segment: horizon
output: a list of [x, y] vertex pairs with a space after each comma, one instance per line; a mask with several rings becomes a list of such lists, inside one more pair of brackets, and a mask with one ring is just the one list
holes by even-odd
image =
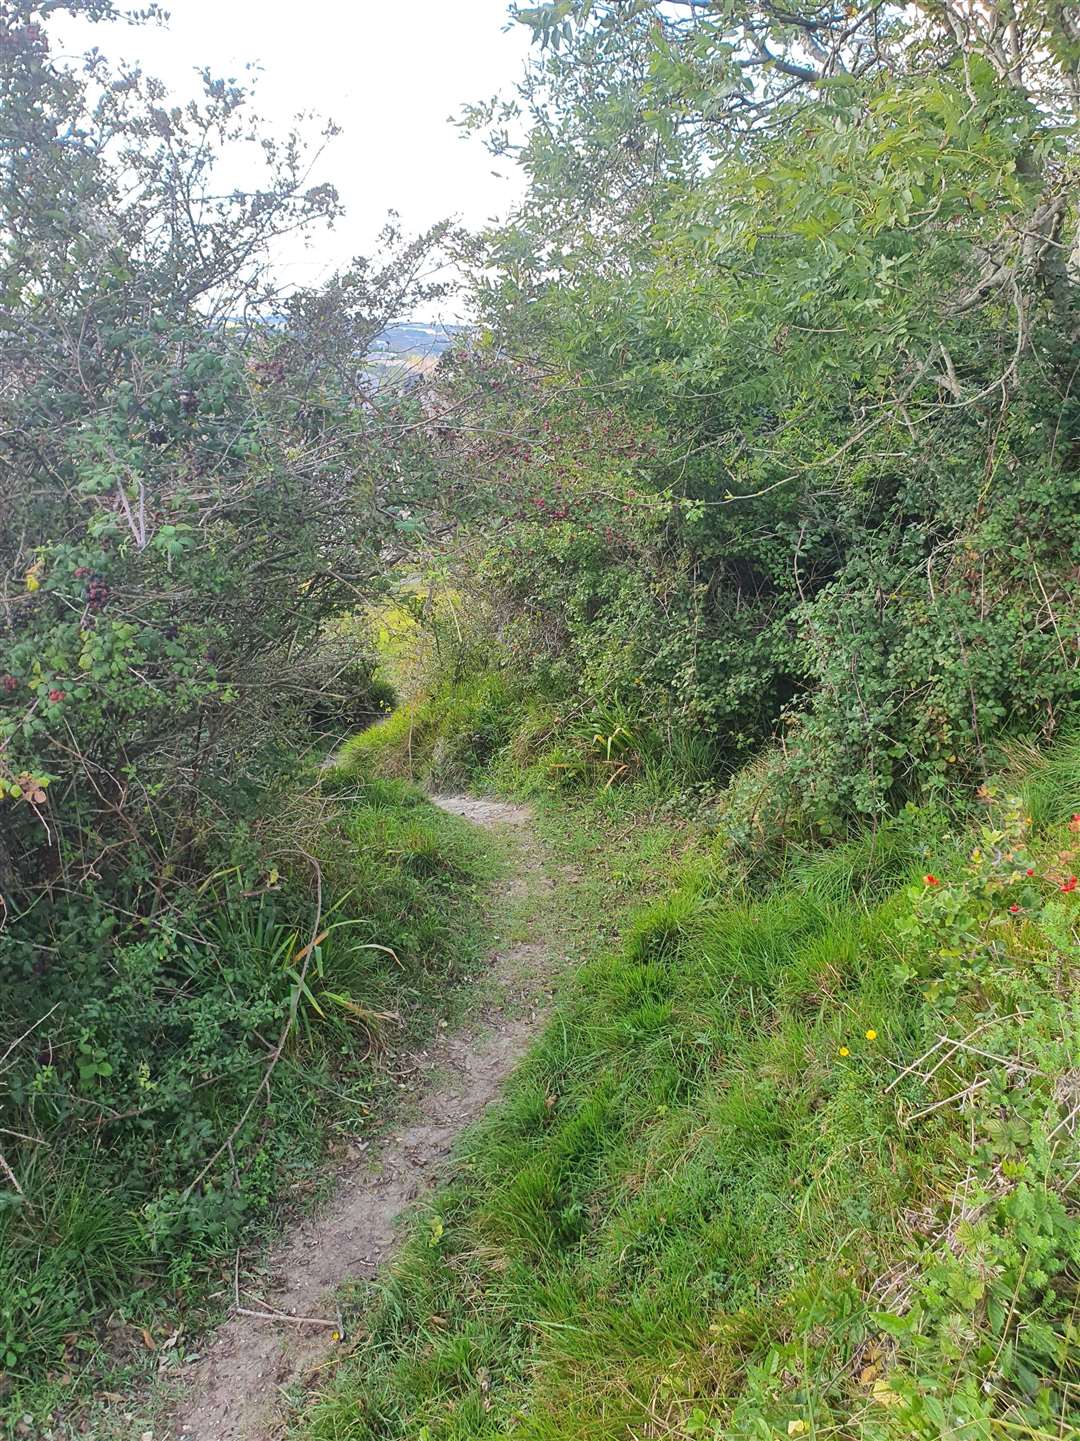
[[[404, 233], [415, 234], [450, 216], [472, 230], [506, 214], [523, 192], [522, 177], [511, 162], [496, 164], [478, 136], [464, 137], [451, 121], [466, 105], [512, 89], [522, 72], [530, 41], [525, 27], [507, 24], [506, 0], [476, 0], [452, 12], [438, 0], [417, 0], [410, 6], [408, 37], [389, 10], [375, 6], [362, 12], [340, 3], [323, 6], [320, 25], [297, 24], [295, 14], [250, 0], [232, 0], [226, 8], [206, 0], [178, 0], [164, 25], [99, 22], [57, 15], [52, 24], [69, 59], [95, 46], [112, 60], [136, 65], [165, 84], [172, 99], [183, 102], [196, 92], [198, 68], [251, 86], [255, 109], [279, 135], [303, 115], [302, 133], [317, 138], [323, 122], [333, 121], [342, 132], [326, 145], [312, 172], [312, 184], [331, 182], [338, 189], [347, 213], [337, 225], [277, 244], [274, 263], [285, 284], [318, 284], [359, 254], [376, 254], [377, 237], [390, 211], [396, 211]], [[467, 318], [457, 285], [430, 321], [458, 323]], [[328, 48], [325, 31], [332, 22], [339, 42]]]

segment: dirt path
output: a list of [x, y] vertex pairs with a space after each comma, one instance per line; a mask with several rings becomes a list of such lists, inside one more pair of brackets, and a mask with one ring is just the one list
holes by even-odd
[[375, 1152], [345, 1164], [328, 1205], [296, 1226], [270, 1254], [265, 1268], [270, 1279], [259, 1296], [251, 1296], [238, 1276], [241, 1305], [249, 1311], [272, 1309], [286, 1320], [234, 1314], [216, 1333], [186, 1379], [186, 1398], [176, 1412], [169, 1434], [184, 1441], [269, 1441], [283, 1430], [283, 1390], [316, 1368], [334, 1343], [330, 1326], [306, 1324], [296, 1319], [336, 1320], [335, 1293], [345, 1280], [373, 1275], [395, 1248], [395, 1219], [422, 1190], [434, 1184], [458, 1134], [486, 1109], [533, 1036], [549, 999], [551, 980], [561, 961], [541, 921], [543, 896], [551, 891], [542, 849], [530, 829], [527, 808], [457, 795], [433, 798], [444, 809], [483, 827], [505, 830], [512, 847], [513, 871], [508, 898], [533, 915], [527, 936], [492, 955], [489, 974], [499, 999], [468, 1028], [442, 1036], [428, 1048], [403, 1059], [417, 1077], [406, 1124], [395, 1128]]

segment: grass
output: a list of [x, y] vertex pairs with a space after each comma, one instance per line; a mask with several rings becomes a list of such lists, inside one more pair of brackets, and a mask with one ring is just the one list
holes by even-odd
[[1043, 825], [1065, 822], [1072, 814], [1080, 813], [1080, 729], [1074, 725], [1063, 734], [1052, 748], [1040, 750], [1031, 745], [1013, 745], [1007, 749], [1012, 765], [1012, 778], [1036, 824]]
[[104, 1385], [117, 1389], [179, 1325], [197, 1333], [205, 1299], [238, 1246], [256, 1244], [298, 1198], [312, 1193], [328, 1146], [378, 1129], [394, 1106], [393, 1057], [469, 1004], [466, 986], [487, 943], [486, 890], [502, 863], [479, 831], [438, 810], [405, 782], [375, 780], [297, 799], [303, 822], [296, 845], [322, 862], [322, 938], [311, 954], [294, 1029], [268, 1090], [203, 1181], [188, 1189], [237, 1124], [257, 1087], [299, 982], [300, 954], [310, 937], [314, 896], [306, 863], [269, 885], [228, 868], [177, 918], [110, 931], [106, 963], [80, 966], [74, 942], [65, 970], [32, 975], [32, 986], [9, 986], [4, 1009], [33, 1019], [59, 1005], [28, 1044], [15, 1049], [0, 1073], [1, 1148], [17, 1183], [0, 1196], [0, 1432], [26, 1414], [42, 1417]]
[[334, 768], [336, 776], [404, 777], [436, 790], [464, 785], [509, 741], [516, 715], [517, 692], [512, 682], [498, 673], [489, 673], [466, 683], [444, 682], [423, 698], [403, 705], [384, 720], [350, 738], [339, 750]]
[[[700, 845], [682, 859], [667, 891], [580, 971], [498, 1108], [467, 1136], [452, 1181], [429, 1200], [392, 1272], [354, 1296], [348, 1354], [295, 1429], [309, 1441], [622, 1441], [629, 1437], [732, 1438], [1067, 1438], [1080, 1422], [1080, 1228], [1076, 1198], [1080, 1089], [1075, 971], [1080, 952], [1080, 893], [1066, 889], [1080, 842], [1056, 804], [1034, 828], [1004, 799], [961, 828], [937, 814], [911, 811], [871, 835], [818, 854], [797, 856], [767, 894], [751, 895]], [[607, 814], [541, 812], [546, 831], [585, 872], [592, 903], [620, 916], [620, 872], [657, 883], [679, 840], [649, 827], [628, 861], [602, 837], [632, 820], [626, 803], [606, 798]], [[1074, 761], [1056, 756], [1030, 782], [1076, 770]]]
[[642, 719], [633, 707], [618, 701], [585, 707], [532, 695], [525, 681], [505, 671], [481, 671], [459, 680], [441, 680], [377, 724], [347, 740], [336, 756], [336, 773], [345, 776], [404, 776], [435, 789], [475, 785], [534, 797], [555, 794], [589, 800], [606, 791], [629, 791], [633, 798], [623, 806], [639, 812], [642, 804], [669, 804], [710, 789], [717, 758], [697, 736], [671, 733]]

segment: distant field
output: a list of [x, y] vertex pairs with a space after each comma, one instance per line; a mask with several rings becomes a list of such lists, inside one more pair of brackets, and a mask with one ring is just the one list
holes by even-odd
[[368, 363], [375, 377], [383, 382], [429, 371], [459, 335], [469, 328], [463, 325], [408, 322], [387, 327], [375, 342]]

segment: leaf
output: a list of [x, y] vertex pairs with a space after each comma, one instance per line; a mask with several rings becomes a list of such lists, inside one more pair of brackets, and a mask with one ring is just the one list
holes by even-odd
[[902, 1404], [902, 1397], [893, 1390], [886, 1379], [882, 1377], [874, 1382], [872, 1390], [872, 1400], [877, 1404], [889, 1407], [894, 1407]]
[[305, 959], [312, 950], [322, 943], [329, 933], [329, 928], [321, 932], [312, 940], [300, 950], [295, 953], [292, 959], [294, 964], [298, 963]]

